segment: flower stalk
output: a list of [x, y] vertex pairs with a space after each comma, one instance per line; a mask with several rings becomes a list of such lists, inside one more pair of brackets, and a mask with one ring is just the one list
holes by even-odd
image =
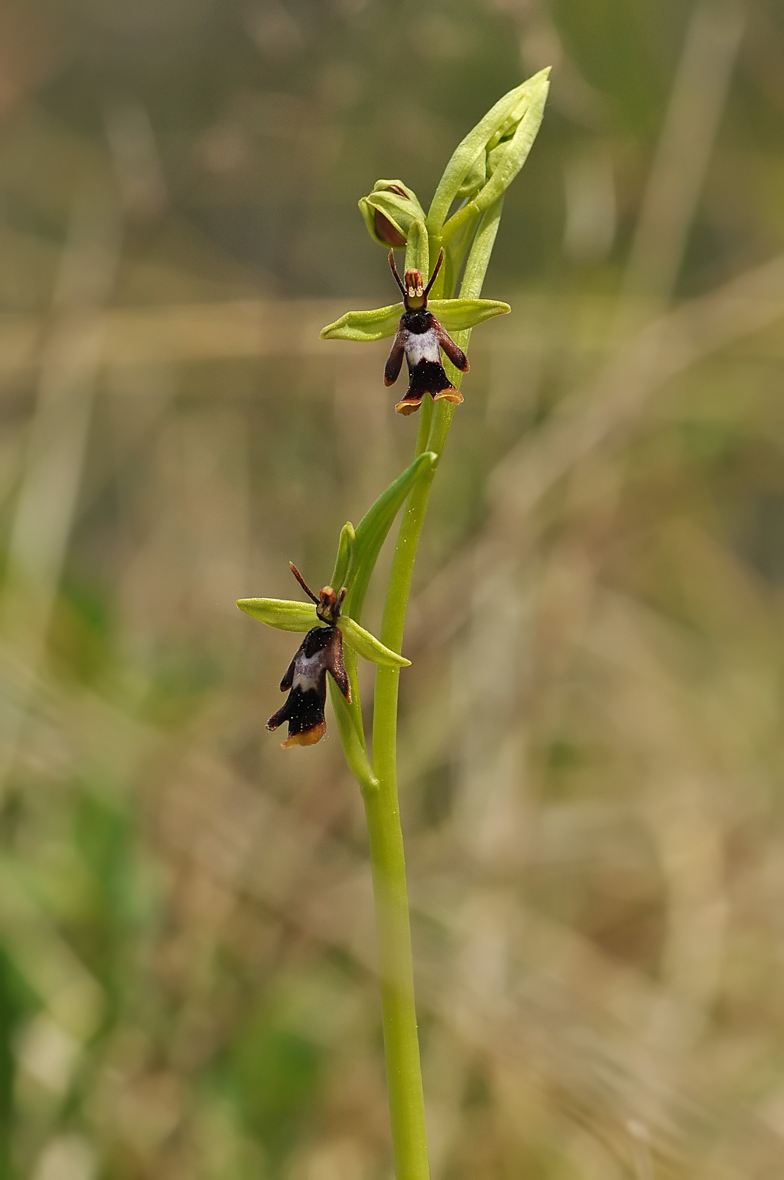
[[[311, 631], [321, 621], [336, 633], [333, 644], [344, 642], [344, 668], [327, 664], [329, 688], [345, 758], [361, 789], [366, 814], [375, 905], [383, 1028], [396, 1180], [429, 1180], [429, 1171], [415, 1003], [409, 909], [397, 781], [397, 721], [400, 670], [409, 663], [401, 654], [415, 561], [433, 483], [455, 413], [463, 373], [449, 359], [450, 354], [466, 369], [465, 357], [473, 326], [510, 310], [507, 304], [480, 297], [500, 221], [505, 191], [526, 160], [543, 115], [550, 71], [544, 70], [505, 95], [459, 144], [446, 168], [426, 215], [413, 191], [399, 180], [379, 181], [359, 206], [372, 239], [387, 249], [405, 246], [406, 278], [414, 287], [402, 287], [405, 301], [370, 311], [351, 311], [321, 331], [324, 338], [369, 341], [395, 335], [398, 371], [403, 343], [412, 381], [403, 412], [419, 414], [414, 461], [382, 494], [355, 529], [349, 523], [342, 530], [331, 584], [321, 591], [322, 607], [270, 599], [243, 600], [237, 605], [261, 621], [285, 630], [309, 632], [292, 664], [306, 668], [307, 651], [324, 646], [324, 636]], [[363, 602], [382, 545], [401, 507], [402, 513], [385, 599], [380, 640], [360, 626]], [[356, 673], [357, 654], [376, 663], [371, 754], [365, 732]], [[411, 304], [410, 292], [421, 295], [429, 275], [432, 288]], [[435, 338], [446, 353], [442, 367]], [[439, 399], [413, 396], [421, 389]], [[423, 364], [432, 367], [418, 383]]]

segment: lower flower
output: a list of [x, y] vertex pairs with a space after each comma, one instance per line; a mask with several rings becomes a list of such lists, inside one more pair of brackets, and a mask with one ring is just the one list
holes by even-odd
[[267, 721], [267, 728], [272, 731], [288, 721], [288, 737], [282, 748], [289, 748], [294, 745], [313, 745], [322, 738], [326, 730], [324, 710], [326, 698], [326, 674], [331, 674], [347, 702], [351, 700], [349, 683], [343, 660], [342, 634], [335, 625], [313, 627], [306, 635], [290, 664], [280, 684], [281, 691], [289, 691], [289, 695], [284, 705]]

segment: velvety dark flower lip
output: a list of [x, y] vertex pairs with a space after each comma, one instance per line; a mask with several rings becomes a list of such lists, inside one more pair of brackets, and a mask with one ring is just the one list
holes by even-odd
[[351, 701], [350, 686], [343, 659], [343, 637], [337, 625], [346, 591], [344, 587], [339, 594], [330, 586], [323, 587], [317, 597], [308, 586], [296, 566], [290, 562], [292, 573], [315, 605], [319, 624], [308, 631], [280, 683], [280, 691], [288, 691], [289, 695], [284, 705], [269, 718], [267, 728], [273, 731], [288, 721], [288, 737], [282, 748], [318, 743], [326, 731], [324, 708], [326, 700], [326, 677], [329, 672], [347, 702]]
[[344, 664], [342, 636], [336, 626], [316, 626], [308, 632], [280, 682], [281, 691], [290, 691], [284, 706], [269, 718], [266, 726], [270, 731], [288, 721], [288, 737], [282, 748], [298, 745], [313, 745], [325, 735], [326, 725], [324, 710], [326, 698], [326, 673], [332, 676], [347, 702], [351, 700], [350, 687]]

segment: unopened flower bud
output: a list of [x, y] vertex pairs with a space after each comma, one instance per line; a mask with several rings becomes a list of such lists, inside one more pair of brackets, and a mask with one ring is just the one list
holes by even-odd
[[[444, 242], [469, 219], [476, 218], [501, 197], [525, 161], [541, 122], [548, 86], [549, 70], [543, 70], [500, 99], [463, 140], [448, 163], [431, 204], [427, 224], [430, 234], [441, 238]], [[465, 203], [449, 218], [450, 208], [457, 198]]]
[[424, 223], [425, 215], [414, 192], [398, 180], [378, 180], [370, 194], [360, 199], [359, 206], [369, 232], [376, 242], [388, 248], [393, 247], [397, 248], [405, 246], [412, 223], [417, 222]]

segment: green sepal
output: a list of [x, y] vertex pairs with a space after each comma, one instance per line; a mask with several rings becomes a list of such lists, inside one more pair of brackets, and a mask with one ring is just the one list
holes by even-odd
[[360, 342], [372, 342], [395, 334], [400, 318], [405, 310], [402, 301], [393, 305], [366, 311], [348, 311], [336, 321], [322, 329], [320, 335], [322, 339], [339, 339]]
[[387, 647], [347, 615], [341, 615], [337, 622], [338, 627], [342, 633], [345, 641], [360, 655], [367, 660], [388, 667], [401, 667], [410, 666], [411, 662]]
[[428, 301], [428, 307], [448, 332], [470, 329], [493, 317], [510, 313], [511, 307], [506, 302], [477, 298], [473, 299], [458, 298], [454, 299], [434, 299]]
[[357, 620], [361, 617], [362, 608], [370, 579], [382, 546], [398, 512], [415, 483], [426, 473], [432, 471], [437, 461], [437, 456], [432, 452], [424, 452], [389, 485], [368, 511], [356, 527], [356, 567], [345, 605], [347, 613]]
[[331, 582], [332, 587], [339, 593], [342, 588], [350, 585], [356, 562], [356, 541], [354, 528], [352, 522], [347, 522], [341, 530], [335, 564]]
[[[360, 342], [372, 342], [394, 335], [405, 308], [401, 302], [393, 305], [366, 311], [349, 311], [332, 324], [322, 329], [320, 334], [323, 339], [339, 339]], [[469, 329], [497, 315], [506, 314], [510, 311], [509, 305], [500, 301], [480, 299], [433, 299], [428, 301], [428, 308], [448, 331], [453, 331]]]
[[316, 612], [315, 605], [302, 603], [291, 600], [282, 600], [262, 598], [250, 598], [236, 601], [238, 608], [247, 614], [261, 622], [281, 630], [292, 632], [306, 632], [320, 624]]
[[[326, 626], [317, 616], [315, 606], [288, 600], [255, 598], [238, 600], [237, 607], [262, 623], [289, 632], [306, 632], [317, 626]], [[341, 615], [337, 622], [346, 642], [360, 655], [371, 662], [393, 667], [409, 666], [410, 661], [392, 651], [347, 615]]]

